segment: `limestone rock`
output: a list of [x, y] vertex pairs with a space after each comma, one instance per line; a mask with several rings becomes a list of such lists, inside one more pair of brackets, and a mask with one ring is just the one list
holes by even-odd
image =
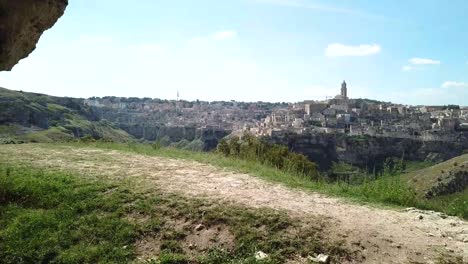
[[308, 259], [313, 262], [320, 263], [329, 263], [330, 259], [331, 258], [327, 255], [323, 254], [319, 254], [315, 257], [309, 256]]
[[56, 22], [63, 14], [69, 0], [0, 0], [0, 71], [7, 70], [11, 70], [14, 65], [21, 59], [26, 57], [34, 50], [39, 39], [43, 32], [53, 26]]
[[268, 258], [268, 254], [265, 253], [261, 251], [259, 251], [255, 253], [255, 259], [258, 260], [262, 260]]
[[199, 224], [195, 227], [195, 231], [200, 231], [204, 229], [206, 227], [204, 225], [200, 224]]

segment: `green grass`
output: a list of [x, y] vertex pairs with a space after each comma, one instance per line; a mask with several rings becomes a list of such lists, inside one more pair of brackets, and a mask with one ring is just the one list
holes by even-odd
[[[108, 183], [96, 180], [91, 180], [69, 173], [44, 170], [20, 165], [0, 163], [0, 258], [3, 263], [127, 263], [135, 260], [136, 256], [135, 242], [153, 236], [161, 243], [155, 254], [150, 258], [152, 263], [282, 263], [298, 254], [304, 256], [315, 253], [325, 253], [331, 255], [335, 261], [350, 259], [356, 255], [345, 250], [341, 242], [330, 242], [321, 237], [322, 219], [308, 219], [312, 223], [305, 224], [289, 217], [284, 213], [269, 209], [250, 209], [231, 205], [215, 203], [196, 198], [188, 199], [179, 196], [155, 192], [147, 193], [139, 193], [131, 183]], [[194, 227], [201, 223], [208, 229], [225, 229], [233, 236], [232, 247], [214, 246], [206, 250], [187, 252], [187, 236], [195, 234]], [[258, 249], [268, 253], [270, 257], [265, 261], [257, 262], [253, 256]], [[185, 227], [181, 228], [174, 224], [181, 221], [186, 222]]]
[[65, 142], [69, 141], [73, 139], [73, 135], [71, 135], [69, 131], [68, 131], [62, 127], [50, 127], [49, 129], [32, 133], [28, 133], [23, 135], [19, 138], [27, 142], [37, 142], [46, 143], [61, 142]]
[[[90, 144], [77, 143], [75, 146], [82, 147], [87, 147], [91, 146], [100, 148], [111, 149], [128, 152], [178, 159], [194, 160], [200, 162], [205, 163], [243, 173], [248, 173], [266, 180], [281, 183], [290, 187], [310, 190], [345, 198], [358, 202], [370, 203], [384, 206], [413, 207], [430, 210], [437, 210], [452, 215], [468, 219], [468, 207], [466, 204], [466, 192], [453, 194], [448, 196], [430, 200], [422, 198], [408, 182], [406, 176], [384, 176], [375, 180], [365, 180], [363, 184], [353, 185], [343, 182], [329, 183], [322, 181], [312, 181], [303, 175], [284, 172], [270, 166], [264, 165], [257, 162], [227, 157], [214, 153], [198, 152], [193, 152], [170, 148], [153, 148], [149, 145], [141, 144], [128, 144], [106, 143], [97, 142]], [[415, 170], [417, 166], [426, 167], [430, 164], [418, 165], [412, 164], [410, 169]]]
[[436, 197], [428, 200], [424, 200], [423, 208], [434, 210], [447, 213], [449, 215], [456, 215], [468, 220], [468, 189], [465, 189], [464, 192], [446, 195], [440, 197]]
[[[87, 135], [93, 136], [95, 138], [106, 138], [118, 142], [124, 142], [135, 140], [132, 136], [117, 127], [113, 126], [110, 122], [100, 121], [92, 121], [97, 118], [87, 119], [94, 114], [89, 108], [83, 105], [83, 99], [75, 98], [63, 98], [39, 94], [15, 91], [0, 88], [0, 119], [5, 125], [0, 125], [0, 142], [7, 143], [38, 142], [46, 143], [57, 142], [66, 142], [72, 139], [75, 133], [79, 137]], [[37, 131], [37, 126], [41, 126], [42, 130]], [[30, 128], [35, 125], [35, 129]]]
[[459, 156], [444, 162], [428, 167], [408, 173], [408, 174], [404, 176], [408, 179], [408, 183], [412, 185], [417, 190], [423, 191], [427, 190], [436, 183], [439, 176], [444, 172], [448, 172], [461, 165], [468, 166], [468, 154], [463, 155]]
[[18, 129], [16, 125], [0, 125], [0, 136], [4, 136], [3, 135], [7, 136], [14, 134], [16, 131]]
[[132, 243], [137, 235], [133, 226], [122, 218], [122, 205], [127, 197], [118, 195], [105, 195], [108, 186], [94, 182], [85, 182], [78, 180], [71, 176], [60, 172], [48, 173], [44, 171], [22, 167], [13, 167], [2, 165], [0, 169], [0, 258], [3, 263], [47, 263], [51, 262], [65, 263], [125, 262], [132, 258]]

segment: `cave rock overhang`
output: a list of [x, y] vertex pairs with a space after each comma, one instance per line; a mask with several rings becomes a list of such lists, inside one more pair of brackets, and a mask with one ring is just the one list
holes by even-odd
[[36, 47], [38, 41], [43, 32], [52, 27], [63, 14], [68, 4], [68, 0], [0, 0], [0, 71], [9, 71], [22, 59], [27, 57]]

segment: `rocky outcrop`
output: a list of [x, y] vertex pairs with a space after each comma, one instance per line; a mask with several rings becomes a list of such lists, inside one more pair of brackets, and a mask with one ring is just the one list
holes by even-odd
[[136, 138], [150, 141], [154, 141], [166, 137], [172, 142], [178, 142], [182, 140], [192, 141], [198, 139], [203, 142], [203, 150], [208, 151], [214, 149], [217, 145], [219, 140], [231, 133], [231, 131], [217, 128], [199, 128], [191, 126], [169, 126], [161, 125], [133, 124], [119, 123], [117, 122], [120, 128]]
[[200, 128], [198, 129], [197, 130], [197, 138], [201, 140], [203, 142], [204, 146], [204, 151], [209, 151], [215, 149], [217, 146], [219, 141], [223, 138], [229, 135], [232, 131], [218, 128]]
[[68, 0], [0, 0], [0, 71], [5, 70], [11, 70], [14, 65], [21, 59], [26, 57], [34, 50], [39, 39], [43, 32], [53, 26], [56, 22], [63, 14], [68, 3]]
[[292, 133], [279, 136], [275, 136], [267, 138], [270, 143], [283, 145], [288, 146], [289, 150], [303, 154], [313, 161], [318, 164], [321, 169], [326, 169], [330, 168], [333, 162], [338, 160], [337, 145], [337, 141], [335, 135], [327, 134], [315, 134], [299, 135]]
[[180, 126], [166, 126], [158, 124], [153, 125], [149, 124], [133, 124], [121, 123], [118, 121], [111, 120], [118, 124], [119, 127], [138, 139], [143, 139], [149, 141], [154, 141], [164, 137], [168, 137], [171, 142], [176, 142], [184, 139], [190, 141], [194, 140], [196, 137], [196, 127]]
[[419, 161], [429, 161], [437, 163], [447, 160], [462, 154], [467, 147], [467, 141], [465, 140], [458, 142], [426, 141], [405, 138], [385, 137], [346, 137], [338, 137], [336, 145], [338, 160], [342, 161], [362, 167], [366, 167], [373, 170], [374, 168], [378, 171], [382, 168], [383, 162], [390, 157], [402, 158], [406, 160]]
[[443, 195], [451, 194], [456, 192], [460, 192], [464, 191], [467, 186], [468, 188], [468, 168], [460, 167], [444, 173], [438, 177], [438, 183], [431, 188], [425, 193], [425, 197], [429, 199], [435, 197]]
[[381, 171], [385, 160], [390, 157], [404, 158], [405, 160], [441, 162], [462, 154], [466, 148], [468, 150], [467, 140], [462, 140], [458, 142], [424, 141], [404, 138], [382, 137], [372, 137], [368, 136], [358, 137], [317, 133], [299, 135], [292, 133], [273, 137], [267, 139], [272, 143], [286, 145], [292, 151], [304, 154], [319, 165], [321, 169], [325, 170], [329, 168], [333, 162], [341, 161], [376, 172]]

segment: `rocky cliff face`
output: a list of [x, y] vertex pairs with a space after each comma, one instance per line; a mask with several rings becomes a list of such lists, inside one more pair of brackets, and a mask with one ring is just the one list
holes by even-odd
[[217, 146], [219, 141], [231, 133], [231, 131], [222, 129], [214, 128], [199, 128], [201, 129], [197, 129], [197, 138], [198, 138], [203, 142], [204, 146], [204, 151], [209, 151], [215, 149]]
[[68, 3], [68, 0], [0, 0], [0, 70], [11, 70], [14, 65], [21, 59], [26, 57], [34, 50], [39, 39], [43, 32], [53, 26], [56, 22], [63, 14]]
[[120, 128], [126, 131], [133, 136], [138, 139], [142, 139], [150, 141], [153, 141], [160, 138], [167, 137], [169, 138], [171, 142], [176, 142], [184, 139], [190, 141], [194, 140], [196, 135], [196, 127], [182, 127], [184, 126], [176, 127], [167, 127], [163, 125], [155, 124], [156, 125], [142, 124], [136, 124], [120, 123], [117, 121], [111, 120], [117, 123]]
[[312, 160], [319, 164], [321, 169], [327, 169], [331, 166], [332, 162], [342, 161], [362, 168], [366, 168], [371, 171], [373, 170], [380, 171], [386, 158], [391, 157], [403, 158], [407, 160], [423, 161], [428, 160], [435, 162], [440, 162], [462, 154], [467, 147], [467, 140], [455, 142], [425, 141], [401, 138], [384, 137], [351, 137], [343, 135], [315, 134], [300, 135], [294, 134], [289, 134], [283, 136], [273, 137], [269, 139], [272, 143], [280, 144], [288, 146], [290, 150], [301, 153], [307, 156]]
[[333, 161], [338, 161], [337, 145], [337, 141], [335, 135], [325, 134], [315, 134], [303, 135], [291, 134], [287, 134], [283, 136], [274, 136], [267, 139], [270, 143], [283, 145], [287, 146], [292, 151], [304, 154], [311, 160], [317, 163], [321, 169], [327, 169], [331, 166]]
[[183, 140], [192, 141], [199, 138], [204, 144], [204, 150], [207, 151], [214, 149], [217, 145], [219, 140], [228, 135], [232, 131], [215, 128], [199, 128], [191, 126], [170, 126], [158, 125], [134, 124], [118, 123], [119, 127], [131, 135], [138, 139], [142, 139], [152, 141], [166, 137], [172, 142], [177, 142]]
[[337, 153], [338, 159], [362, 167], [381, 169], [381, 164], [389, 157], [405, 158], [404, 160], [441, 162], [462, 154], [467, 147], [466, 141], [458, 142], [426, 141], [402, 138], [386, 137], [341, 137], [337, 142]]

